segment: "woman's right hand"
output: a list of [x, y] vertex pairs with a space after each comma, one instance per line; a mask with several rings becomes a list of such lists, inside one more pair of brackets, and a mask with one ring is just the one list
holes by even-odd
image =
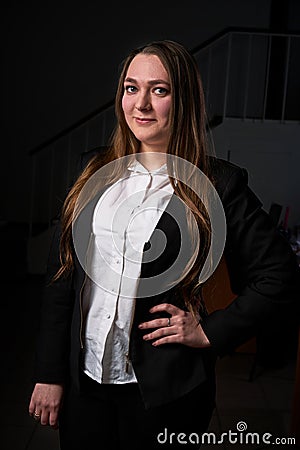
[[59, 428], [58, 427], [58, 420], [59, 412], [61, 407], [63, 396], [64, 388], [62, 384], [47, 384], [37, 383], [34, 388], [31, 398], [29, 406], [29, 413], [35, 420], [39, 420], [42, 425], [49, 425], [55, 429]]

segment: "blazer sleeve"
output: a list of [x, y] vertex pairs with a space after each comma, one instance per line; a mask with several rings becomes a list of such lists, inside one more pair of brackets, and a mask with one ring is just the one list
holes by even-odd
[[[36, 348], [34, 366], [33, 381], [37, 382], [52, 383], [62, 383], [69, 377], [69, 370], [71, 330], [72, 317], [74, 313], [75, 293], [75, 285], [73, 273], [66, 277], [62, 277], [58, 280], [53, 282], [52, 279], [61, 266], [59, 253], [61, 230], [61, 225], [60, 218], [58, 216], [53, 235], [48, 257], [46, 279], [43, 290], [41, 301], [39, 326], [37, 331]], [[99, 146], [91, 149], [81, 154], [78, 159], [72, 184], [74, 183], [91, 158], [107, 150], [106, 146]]]
[[260, 201], [248, 186], [248, 175], [245, 169], [235, 167], [227, 179], [222, 181], [224, 188], [219, 188], [227, 222], [227, 234], [224, 254], [227, 264], [232, 290], [237, 296], [227, 307], [214, 311], [203, 319], [202, 326], [213, 348], [220, 357], [233, 351], [240, 345], [244, 343], [270, 322], [278, 325], [278, 339], [284, 340], [280, 327], [284, 321], [294, 319], [296, 315], [299, 320], [300, 282], [300, 270], [289, 243], [277, 230], [273, 225], [268, 215], [263, 209]]
[[36, 347], [33, 376], [33, 381], [43, 383], [62, 383], [67, 379], [69, 371], [70, 335], [70, 326], [72, 317], [74, 302], [74, 292], [72, 280], [72, 275], [67, 277], [63, 277], [52, 283], [52, 278], [60, 267], [59, 248], [59, 243], [61, 231], [60, 222], [55, 227], [48, 258], [47, 271], [41, 301], [39, 326], [37, 332]]

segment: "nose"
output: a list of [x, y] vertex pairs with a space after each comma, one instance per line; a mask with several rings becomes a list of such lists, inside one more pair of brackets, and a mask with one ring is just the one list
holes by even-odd
[[136, 106], [136, 109], [141, 112], [144, 111], [149, 111], [151, 108], [150, 104], [149, 104], [145, 106]]
[[143, 94], [141, 93], [136, 102], [136, 109], [139, 111], [149, 111], [151, 108], [151, 103], [147, 94]]

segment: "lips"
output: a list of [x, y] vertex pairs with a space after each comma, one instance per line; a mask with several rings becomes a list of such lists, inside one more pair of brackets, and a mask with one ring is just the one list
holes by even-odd
[[134, 118], [136, 122], [140, 124], [144, 124], [151, 123], [155, 121], [155, 119], [148, 118], [144, 118], [136, 117]]

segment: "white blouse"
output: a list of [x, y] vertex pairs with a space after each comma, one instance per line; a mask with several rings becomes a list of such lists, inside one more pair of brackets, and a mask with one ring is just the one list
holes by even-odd
[[98, 202], [94, 211], [92, 229], [93, 233], [92, 246], [92, 254], [88, 279], [83, 292], [83, 308], [85, 319], [85, 341], [84, 372], [93, 379], [101, 383], [123, 383], [136, 382], [136, 378], [132, 367], [127, 357], [129, 348], [129, 339], [134, 312], [138, 280], [140, 276], [144, 245], [150, 238], [173, 193], [173, 189], [169, 180], [166, 165], [154, 171], [149, 171], [137, 161], [128, 170], [127, 176], [119, 180], [104, 192]]

